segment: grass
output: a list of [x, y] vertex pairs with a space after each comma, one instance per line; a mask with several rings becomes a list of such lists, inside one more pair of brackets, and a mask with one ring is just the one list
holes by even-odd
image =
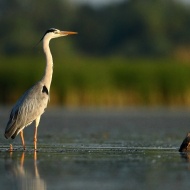
[[[115, 58], [93, 58], [78, 56], [73, 57], [67, 57], [63, 59], [58, 57], [54, 61], [54, 73], [51, 90], [51, 104], [54, 105], [77, 106], [121, 106], [146, 105], [150, 106], [155, 105], [174, 105], [186, 106], [190, 105], [190, 65], [181, 63], [180, 61], [165, 59], [129, 59], [113, 57]], [[45, 68], [44, 58], [36, 57], [12, 57], [7, 58], [2, 56], [0, 64], [0, 87], [2, 90], [0, 96], [0, 100], [1, 104], [12, 104], [24, 91], [41, 78]]]

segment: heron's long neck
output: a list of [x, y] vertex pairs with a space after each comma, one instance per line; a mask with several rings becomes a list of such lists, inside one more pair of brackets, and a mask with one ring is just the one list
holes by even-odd
[[49, 40], [44, 40], [43, 43], [43, 47], [46, 59], [46, 64], [45, 73], [42, 79], [42, 81], [47, 88], [48, 90], [49, 91], [52, 79], [53, 69], [53, 60], [49, 46]]

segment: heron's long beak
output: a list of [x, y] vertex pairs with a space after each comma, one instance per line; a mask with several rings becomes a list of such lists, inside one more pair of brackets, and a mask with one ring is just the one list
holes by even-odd
[[63, 35], [70, 35], [79, 34], [77, 32], [67, 31], [60, 31], [60, 34]]

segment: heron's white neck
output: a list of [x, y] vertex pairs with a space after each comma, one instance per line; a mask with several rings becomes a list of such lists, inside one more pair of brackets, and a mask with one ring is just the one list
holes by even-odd
[[52, 82], [53, 66], [53, 60], [51, 52], [49, 46], [50, 39], [46, 39], [46, 37], [43, 41], [43, 49], [45, 54], [46, 60], [46, 64], [45, 73], [41, 81], [43, 82], [46, 87], [47, 87], [48, 91], [50, 90], [51, 80]]

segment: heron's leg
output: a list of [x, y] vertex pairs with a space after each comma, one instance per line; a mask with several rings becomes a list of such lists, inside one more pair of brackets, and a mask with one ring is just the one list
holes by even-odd
[[35, 125], [34, 138], [34, 149], [36, 152], [37, 148], [37, 131], [40, 120], [40, 116], [41, 117], [40, 115], [35, 121]]
[[20, 135], [23, 147], [24, 151], [26, 148], [24, 138], [23, 130], [21, 130]]

